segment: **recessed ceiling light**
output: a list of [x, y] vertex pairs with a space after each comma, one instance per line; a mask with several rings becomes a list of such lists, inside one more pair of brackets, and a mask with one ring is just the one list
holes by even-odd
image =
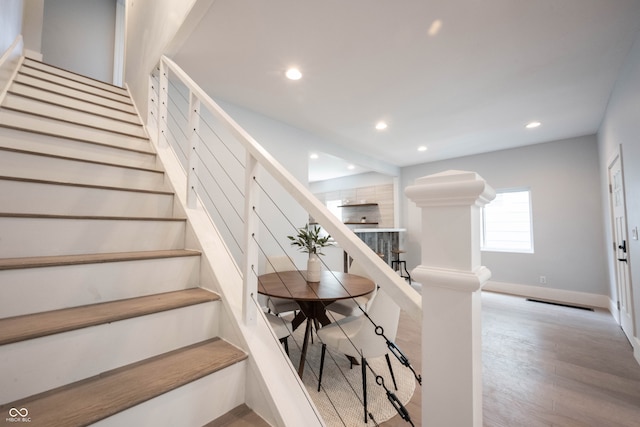
[[541, 126], [541, 123], [536, 121], [535, 121], [528, 123], [525, 127], [528, 129], [532, 129]]
[[291, 68], [287, 70], [285, 74], [288, 79], [293, 80], [298, 80], [302, 77], [302, 73], [296, 68]]
[[351, 170], [355, 169], [355, 166], [351, 164], [347, 166], [347, 169]]
[[383, 121], [379, 121], [375, 126], [376, 129], [379, 130], [383, 130], [387, 128], [389, 126]]
[[420, 152], [428, 151], [426, 150], [429, 149], [425, 146], [419, 146], [417, 150]]
[[442, 21], [440, 20], [434, 20], [430, 26], [428, 32], [429, 36], [434, 36], [438, 34], [442, 27]]
[[317, 159], [319, 158], [318, 154], [314, 153], [313, 153], [311, 154], [310, 155], [310, 159]]

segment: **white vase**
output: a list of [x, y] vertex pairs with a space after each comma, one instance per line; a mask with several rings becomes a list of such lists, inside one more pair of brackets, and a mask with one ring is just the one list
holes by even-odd
[[310, 252], [307, 264], [307, 282], [319, 282], [321, 275], [321, 262], [317, 254], [311, 253]]

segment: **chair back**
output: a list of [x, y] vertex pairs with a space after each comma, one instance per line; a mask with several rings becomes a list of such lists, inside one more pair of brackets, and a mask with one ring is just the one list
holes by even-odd
[[371, 278], [366, 271], [361, 265], [361, 264], [354, 260], [353, 260], [350, 265], [348, 273], [364, 277], [370, 279], [372, 279]]
[[284, 271], [293, 271], [297, 270], [297, 269], [291, 258], [285, 255], [280, 256], [268, 256], [266, 260], [265, 271], [266, 273], [270, 273]]
[[[387, 293], [379, 289], [368, 310], [368, 314], [375, 324], [383, 328], [385, 337], [391, 341], [395, 341], [398, 327], [400, 312], [400, 308], [391, 298]], [[354, 344], [365, 358], [377, 357], [386, 354], [388, 351], [385, 340], [380, 336], [376, 335], [374, 326], [363, 316], [362, 319], [363, 324], [355, 336], [351, 337]]]

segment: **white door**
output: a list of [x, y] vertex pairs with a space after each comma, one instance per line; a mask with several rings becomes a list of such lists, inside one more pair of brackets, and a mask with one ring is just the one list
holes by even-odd
[[620, 154], [618, 154], [610, 164], [608, 172], [609, 181], [611, 217], [613, 222], [612, 227], [614, 243], [614, 263], [616, 275], [619, 313], [620, 323], [623, 330], [631, 342], [634, 332], [634, 327], [632, 307], [632, 293], [629, 270], [629, 243], [627, 237], [625, 210], [624, 185], [622, 171]]

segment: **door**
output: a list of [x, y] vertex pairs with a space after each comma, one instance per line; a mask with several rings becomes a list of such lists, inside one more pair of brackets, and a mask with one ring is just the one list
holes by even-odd
[[609, 165], [608, 173], [610, 196], [610, 204], [614, 245], [613, 249], [616, 278], [619, 317], [621, 326], [630, 341], [634, 335], [634, 330], [632, 296], [629, 268], [629, 245], [627, 237], [627, 229], [626, 225], [624, 184], [622, 171], [621, 156], [619, 152]]

